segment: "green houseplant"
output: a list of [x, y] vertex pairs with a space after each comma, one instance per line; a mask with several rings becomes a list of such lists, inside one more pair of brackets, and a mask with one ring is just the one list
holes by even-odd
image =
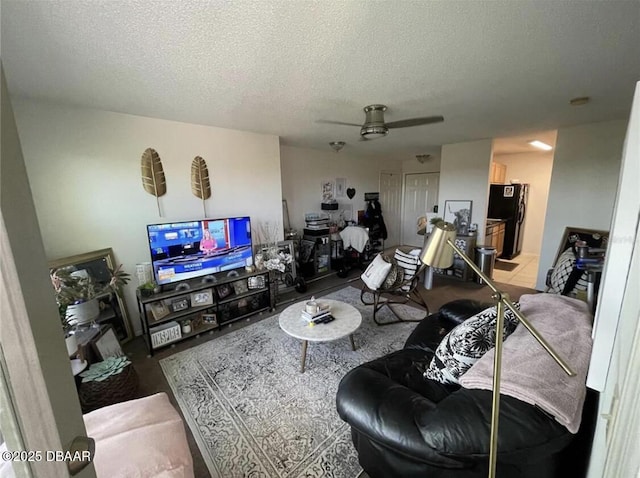
[[434, 217], [430, 219], [430, 224], [435, 226], [437, 224], [442, 221], [443, 221], [443, 218], [441, 217]]
[[155, 281], [149, 281], [139, 286], [138, 288], [140, 291], [142, 297], [147, 297], [151, 296], [158, 291], [158, 287]]
[[74, 325], [82, 324], [93, 321], [99, 314], [99, 305], [97, 299], [111, 293], [122, 295], [122, 289], [130, 280], [130, 275], [122, 270], [122, 264], [114, 270], [109, 269], [110, 279], [107, 283], [98, 282], [84, 271], [75, 271], [71, 266], [52, 270], [50, 274], [51, 280], [55, 293], [63, 329], [67, 335]]

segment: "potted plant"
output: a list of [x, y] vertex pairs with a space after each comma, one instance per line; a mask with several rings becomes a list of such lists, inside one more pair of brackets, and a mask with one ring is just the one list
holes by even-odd
[[103, 297], [108, 294], [114, 293], [122, 296], [122, 287], [130, 281], [130, 275], [122, 270], [122, 266], [120, 265], [114, 270], [109, 269], [111, 278], [107, 283], [100, 283], [83, 271], [76, 271], [69, 267], [51, 270], [50, 276], [55, 292], [63, 329], [70, 330], [73, 325], [80, 325], [94, 321], [100, 313], [98, 298]]
[[74, 327], [72, 323], [73, 321], [71, 317], [67, 315], [67, 305], [58, 303], [58, 310], [64, 334], [68, 355], [71, 356], [78, 350], [77, 338], [74, 333]]
[[153, 281], [149, 281], [139, 286], [138, 288], [142, 297], [149, 297], [153, 295], [153, 294], [157, 292], [157, 284]]

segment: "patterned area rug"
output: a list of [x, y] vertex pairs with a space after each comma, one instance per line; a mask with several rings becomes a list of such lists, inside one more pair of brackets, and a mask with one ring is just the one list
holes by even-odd
[[[335, 399], [339, 380], [353, 367], [401, 348], [416, 324], [404, 323], [381, 328], [372, 322], [371, 309], [360, 302], [358, 288], [348, 287], [325, 297], [353, 304], [363, 315], [363, 323], [354, 335], [357, 351], [352, 351], [348, 337], [330, 343], [309, 343], [305, 373], [300, 373], [301, 342], [285, 334], [279, 327], [277, 315], [159, 361], [213, 477], [290, 478], [309, 477], [355, 478], [361, 470], [351, 440], [349, 427], [336, 414]], [[424, 317], [424, 312], [408, 306], [399, 306], [402, 316], [416, 318]], [[392, 314], [385, 308], [378, 313], [381, 320], [391, 320]]]

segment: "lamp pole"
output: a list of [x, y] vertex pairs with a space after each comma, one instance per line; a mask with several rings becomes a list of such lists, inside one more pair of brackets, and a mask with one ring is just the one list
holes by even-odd
[[459, 248], [455, 244], [451, 239], [447, 239], [446, 244], [452, 248], [475, 273], [479, 275], [489, 288], [494, 292], [493, 297], [497, 303], [497, 313], [495, 347], [493, 374], [492, 409], [490, 436], [489, 470], [488, 474], [489, 478], [495, 478], [496, 474], [498, 443], [498, 433], [500, 398], [500, 389], [501, 367], [504, 327], [504, 315], [507, 307], [519, 320], [568, 376], [574, 377], [576, 374], [539, 333], [515, 306], [507, 294], [503, 293], [491, 279]]

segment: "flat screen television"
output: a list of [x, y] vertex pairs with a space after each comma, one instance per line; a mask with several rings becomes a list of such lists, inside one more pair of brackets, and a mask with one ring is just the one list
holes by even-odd
[[147, 230], [153, 270], [157, 284], [164, 285], [252, 265], [253, 259], [250, 217], [235, 217], [233, 218], [211, 219], [147, 225]]

